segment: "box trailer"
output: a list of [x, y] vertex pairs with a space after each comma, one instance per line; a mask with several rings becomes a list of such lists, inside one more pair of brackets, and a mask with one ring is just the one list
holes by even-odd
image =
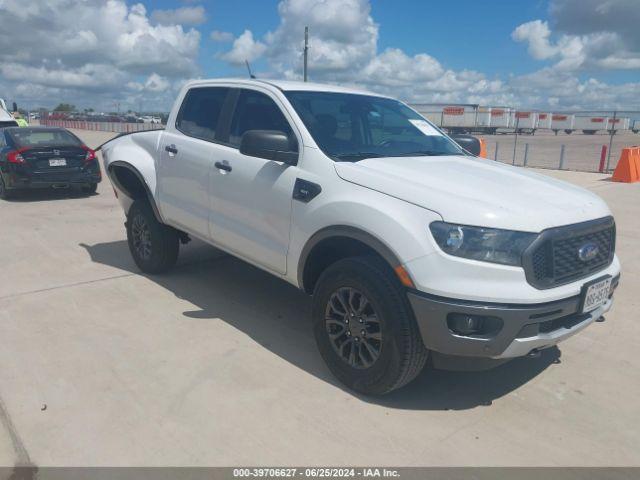
[[538, 126], [538, 113], [529, 111], [514, 111], [511, 115], [511, 120], [513, 129], [519, 133], [529, 133], [533, 134]]
[[609, 130], [614, 129], [612, 130], [617, 131], [628, 130], [629, 129], [630, 119], [631, 118], [625, 117], [621, 117], [619, 118], [611, 119], [610, 122]]
[[478, 107], [477, 116], [476, 126], [476, 130], [484, 132], [488, 132], [491, 131], [491, 119], [492, 121], [491, 113], [492, 109], [489, 107]]
[[423, 116], [434, 124], [440, 127], [442, 126], [442, 107], [436, 105], [426, 104], [410, 104], [409, 106], [411, 107]]
[[538, 129], [551, 129], [551, 114], [549, 113], [538, 113]]
[[442, 112], [442, 127], [447, 129], [452, 132], [459, 133], [464, 133], [472, 131], [476, 126], [478, 110], [478, 107], [474, 105], [452, 105], [443, 107]]
[[510, 128], [510, 120], [512, 109], [507, 107], [491, 107], [491, 111], [490, 132], [495, 133], [498, 128]]
[[610, 120], [608, 117], [596, 116], [575, 116], [574, 125], [574, 130], [581, 130], [585, 134], [594, 134], [599, 131], [604, 130], [608, 130], [610, 127]]
[[575, 116], [572, 114], [552, 114], [551, 128], [556, 135], [560, 130], [564, 130], [568, 134], [572, 134], [574, 127], [574, 122]]
[[447, 130], [452, 133], [465, 133], [473, 131], [476, 128], [479, 105], [475, 104], [410, 104], [411, 107], [426, 118], [442, 128]]

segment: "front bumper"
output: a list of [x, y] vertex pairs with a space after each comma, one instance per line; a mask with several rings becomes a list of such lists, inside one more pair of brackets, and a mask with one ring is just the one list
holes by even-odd
[[[512, 358], [526, 355], [532, 351], [547, 348], [560, 342], [580, 331], [599, 318], [610, 309], [613, 301], [613, 292], [619, 282], [619, 275], [613, 278], [607, 302], [599, 308], [584, 314], [580, 313], [581, 299], [579, 295], [556, 301], [537, 304], [518, 304], [512, 305], [450, 299], [413, 291], [407, 293], [411, 304], [426, 348], [446, 355], [503, 359]], [[502, 321], [501, 328], [488, 333], [475, 335], [463, 335], [455, 333], [450, 329], [447, 320], [450, 314], [458, 314], [497, 318]]]

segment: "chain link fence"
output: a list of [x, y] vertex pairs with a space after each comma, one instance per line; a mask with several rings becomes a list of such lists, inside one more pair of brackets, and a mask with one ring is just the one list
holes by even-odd
[[484, 107], [476, 105], [448, 105], [419, 104], [411, 106], [434, 123], [450, 133], [467, 132], [484, 139], [487, 147], [487, 157], [505, 163], [521, 166], [594, 172], [609, 172], [615, 169], [623, 148], [640, 145], [640, 111], [629, 110], [585, 111], [561, 111], [551, 112], [525, 111], [507, 107]]

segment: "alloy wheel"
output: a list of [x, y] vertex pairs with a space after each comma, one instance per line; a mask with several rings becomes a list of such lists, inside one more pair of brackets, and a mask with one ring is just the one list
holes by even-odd
[[145, 218], [141, 215], [137, 215], [133, 218], [131, 231], [134, 248], [140, 259], [147, 260], [151, 257], [152, 250], [151, 236], [148, 224]]
[[352, 367], [358, 369], [370, 368], [380, 356], [382, 345], [382, 334], [381, 323], [373, 306], [369, 300], [363, 293], [352, 287], [342, 287], [335, 291], [330, 297], [325, 310], [325, 321], [326, 329], [331, 345], [340, 358]]

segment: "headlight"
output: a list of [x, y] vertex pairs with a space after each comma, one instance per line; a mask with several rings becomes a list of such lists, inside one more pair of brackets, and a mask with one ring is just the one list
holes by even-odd
[[450, 224], [443, 222], [437, 221], [430, 224], [430, 230], [439, 247], [447, 254], [475, 260], [508, 265], [520, 266], [522, 253], [532, 242], [538, 234], [497, 229]]

